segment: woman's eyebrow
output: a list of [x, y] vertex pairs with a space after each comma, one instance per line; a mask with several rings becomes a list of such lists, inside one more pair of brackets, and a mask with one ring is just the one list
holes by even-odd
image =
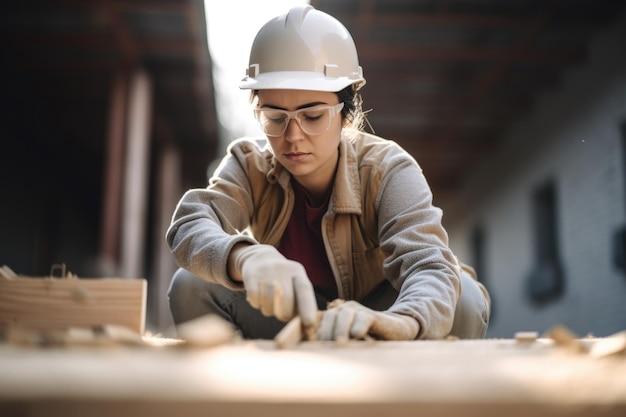
[[305, 104], [298, 107], [297, 106], [297, 110], [304, 108], [314, 107], [315, 106], [320, 105], [324, 105], [328, 103], [317, 101], [319, 102], [314, 102]]
[[[317, 101], [317, 102], [313, 102], [304, 104], [297, 107], [296, 110], [300, 110], [300, 109], [313, 107], [319, 105], [324, 105], [328, 103]], [[283, 110], [288, 111], [287, 109], [279, 106], [275, 106], [270, 104], [265, 104], [260, 107], [262, 108], [268, 108], [278, 110]]]

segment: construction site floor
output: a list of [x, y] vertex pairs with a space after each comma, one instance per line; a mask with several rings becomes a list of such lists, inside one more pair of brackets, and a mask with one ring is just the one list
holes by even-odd
[[512, 339], [417, 341], [406, 342], [352, 341], [346, 344], [306, 341], [287, 349], [278, 349], [272, 341], [234, 341], [212, 347], [192, 347], [153, 339], [142, 345], [74, 346], [51, 347], [0, 344], [0, 416], [117, 416], [252, 416], [257, 417], [306, 416], [482, 416], [626, 416], [626, 354], [596, 353], [589, 349], [598, 339], [582, 340], [583, 351], [558, 345], [551, 339], [540, 338], [528, 342]]

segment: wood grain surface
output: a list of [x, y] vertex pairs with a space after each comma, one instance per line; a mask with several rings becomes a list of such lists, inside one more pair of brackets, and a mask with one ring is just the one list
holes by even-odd
[[[210, 348], [186, 348], [179, 345], [108, 349], [79, 348], [26, 349], [0, 344], [0, 415], [59, 416], [163, 416], [168, 415], [203, 416], [343, 416], [534, 416], [626, 416], [626, 357], [623, 352], [600, 357], [565, 348], [550, 339], [539, 338], [531, 343], [508, 339], [394, 342], [355, 341], [339, 346], [331, 342], [303, 342], [291, 348], [280, 348], [272, 341], [237, 341]], [[589, 347], [602, 340], [588, 339], [580, 342]]]
[[112, 324], [124, 326], [143, 335], [145, 325], [146, 311], [147, 281], [142, 279], [99, 278], [95, 279], [61, 278], [17, 278], [15, 279], [0, 279], [0, 326], [15, 326], [37, 330], [59, 330], [77, 326], [94, 326]]

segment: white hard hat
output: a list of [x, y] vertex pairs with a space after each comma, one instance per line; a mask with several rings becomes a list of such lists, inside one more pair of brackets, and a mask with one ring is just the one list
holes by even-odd
[[363, 72], [359, 65], [357, 51], [352, 37], [343, 24], [333, 17], [310, 6], [298, 6], [291, 9], [287, 13], [270, 20], [258, 32], [252, 45], [246, 78], [241, 79], [240, 89], [293, 89], [337, 92], [352, 84], [364, 84]]

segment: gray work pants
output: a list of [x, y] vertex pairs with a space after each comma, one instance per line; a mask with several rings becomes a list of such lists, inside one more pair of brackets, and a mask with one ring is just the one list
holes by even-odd
[[[208, 314], [215, 314], [233, 324], [245, 339], [273, 339], [286, 323], [275, 318], [264, 316], [261, 311], [250, 306], [246, 299], [246, 291], [233, 291], [221, 285], [206, 282], [183, 269], [179, 269], [173, 277], [168, 293], [171, 312], [175, 325]], [[478, 339], [484, 337], [488, 326], [490, 311], [490, 305], [484, 288], [465, 271], [462, 272], [462, 293], [457, 305], [451, 335], [464, 339]], [[360, 302], [369, 308], [380, 311], [385, 310], [394, 302], [398, 294], [386, 280], [382, 285]], [[324, 309], [330, 300], [316, 291], [317, 304], [320, 310]]]

